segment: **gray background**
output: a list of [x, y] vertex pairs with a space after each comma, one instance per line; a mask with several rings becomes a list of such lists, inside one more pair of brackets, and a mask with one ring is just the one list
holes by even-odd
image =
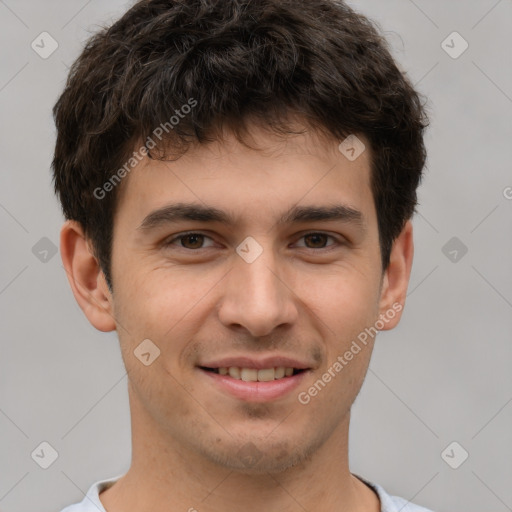
[[[422, 93], [429, 97], [432, 124], [427, 136], [429, 156], [427, 173], [420, 190], [420, 214], [414, 218], [416, 252], [405, 315], [396, 330], [380, 333], [365, 385], [354, 407], [350, 446], [352, 471], [380, 484], [390, 491], [438, 511], [512, 511], [512, 343], [512, 192], [511, 147], [512, 141], [511, 0], [450, 1], [402, 0], [365, 0], [350, 3], [380, 23], [398, 60]], [[63, 87], [69, 65], [77, 56], [84, 41], [97, 26], [117, 18], [129, 5], [123, 0], [23, 0], [0, 0], [0, 88], [1, 128], [0, 223], [2, 242], [0, 273], [1, 341], [0, 376], [0, 510], [51, 512], [80, 499], [94, 481], [124, 473], [130, 460], [129, 416], [125, 376], [115, 333], [103, 334], [91, 327], [72, 296], [58, 253], [51, 255], [52, 244], [58, 245], [61, 214], [51, 188], [50, 167], [55, 134], [50, 110]], [[43, 30], [49, 32], [60, 46], [48, 59], [41, 58], [30, 46]], [[45, 471], [30, 456], [43, 440], [58, 452], [58, 459]], [[470, 44], [468, 50], [456, 59], [447, 54], [441, 43], [455, 30]], [[447, 39], [452, 53], [462, 48], [460, 39]], [[470, 456], [457, 470], [447, 465], [460, 463], [463, 448]], [[459, 443], [444, 459], [441, 454], [452, 441]], [[442, 249], [453, 236], [455, 245]]]

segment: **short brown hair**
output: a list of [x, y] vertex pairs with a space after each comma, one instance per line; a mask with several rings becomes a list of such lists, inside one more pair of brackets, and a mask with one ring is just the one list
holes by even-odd
[[[59, 196], [65, 218], [79, 221], [91, 242], [111, 290], [111, 259], [113, 220], [119, 190], [114, 185], [105, 197], [98, 198], [98, 191], [131, 159], [137, 140], [146, 144], [157, 126], [168, 126], [162, 138], [173, 151], [184, 152], [191, 143], [204, 143], [217, 140], [222, 126], [226, 126], [243, 142], [249, 121], [257, 121], [277, 133], [294, 133], [288, 122], [292, 115], [300, 116], [305, 125], [341, 140], [351, 134], [363, 134], [370, 143], [372, 156], [371, 183], [378, 219], [382, 267], [387, 268], [393, 242], [414, 212], [417, 201], [416, 190], [420, 182], [426, 157], [423, 136], [428, 120], [420, 95], [393, 60], [386, 42], [373, 23], [340, 0], [143, 0], [138, 2], [117, 22], [95, 34], [72, 66], [65, 88], [53, 109], [57, 132], [53, 166], [55, 191]], [[171, 128], [168, 121], [182, 105], [190, 105], [191, 98], [195, 106]], [[149, 150], [150, 158], [164, 158], [163, 152]]]

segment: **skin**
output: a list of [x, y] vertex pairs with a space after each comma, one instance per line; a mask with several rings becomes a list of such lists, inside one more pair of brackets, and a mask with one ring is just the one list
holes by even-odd
[[[250, 130], [257, 150], [246, 148], [227, 132], [224, 141], [194, 147], [175, 163], [144, 159], [124, 180], [115, 217], [112, 259], [113, 295], [109, 290], [80, 224], [68, 220], [61, 230], [61, 253], [73, 293], [91, 324], [101, 331], [117, 330], [128, 377], [132, 427], [132, 464], [126, 475], [99, 496], [108, 512], [183, 510], [204, 512], [249, 511], [380, 511], [377, 494], [349, 472], [348, 445], [350, 410], [364, 380], [373, 347], [373, 338], [306, 406], [297, 401], [298, 392], [308, 390], [365, 329], [398, 304], [404, 305], [413, 257], [412, 225], [409, 220], [393, 245], [390, 264], [384, 272], [381, 265], [376, 212], [370, 187], [370, 145], [363, 137], [367, 150], [352, 163], [338, 149], [339, 141], [310, 132], [283, 140], [255, 125]], [[219, 390], [196, 366], [201, 362], [232, 355], [259, 356], [279, 353], [311, 364], [298, 389], [279, 399], [258, 403], [238, 399]], [[187, 220], [146, 231], [138, 229], [144, 218], [156, 208], [178, 201], [212, 206], [231, 212], [237, 220], [233, 226]], [[277, 218], [297, 204], [302, 206], [344, 204], [361, 212], [364, 225], [336, 220], [277, 225]], [[234, 251], [247, 236], [254, 237], [264, 252], [249, 264]], [[132, 352], [146, 338], [160, 348], [160, 356], [147, 367]], [[191, 239], [170, 239], [188, 230], [204, 234], [207, 238]], [[258, 462], [251, 466], [240, 457], [240, 450], [257, 455]], [[400, 311], [383, 326], [390, 330], [400, 321]], [[333, 236], [307, 237], [312, 232]]]

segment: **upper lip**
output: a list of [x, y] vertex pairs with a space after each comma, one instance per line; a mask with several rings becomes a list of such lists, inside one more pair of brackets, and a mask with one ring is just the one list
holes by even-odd
[[262, 369], [280, 367], [288, 367], [298, 369], [307, 369], [311, 368], [311, 365], [286, 356], [269, 356], [258, 358], [243, 356], [238, 356], [234, 357], [227, 357], [198, 364], [199, 367], [213, 368], [232, 367], [247, 368]]

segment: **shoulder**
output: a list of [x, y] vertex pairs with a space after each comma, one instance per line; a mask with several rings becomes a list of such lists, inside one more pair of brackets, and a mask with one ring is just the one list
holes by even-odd
[[403, 498], [396, 496], [392, 496], [388, 494], [382, 489], [382, 494], [381, 501], [382, 505], [381, 508], [381, 512], [433, 512], [431, 510], [415, 504]]
[[381, 505], [381, 512], [434, 512], [431, 510], [415, 504], [401, 497], [389, 495], [382, 486], [368, 481], [358, 475], [354, 475], [374, 490], [380, 499]]
[[99, 498], [100, 493], [115, 483], [120, 477], [120, 476], [106, 480], [102, 480], [94, 483], [89, 489], [81, 502], [70, 505], [61, 510], [61, 512], [106, 512]]

